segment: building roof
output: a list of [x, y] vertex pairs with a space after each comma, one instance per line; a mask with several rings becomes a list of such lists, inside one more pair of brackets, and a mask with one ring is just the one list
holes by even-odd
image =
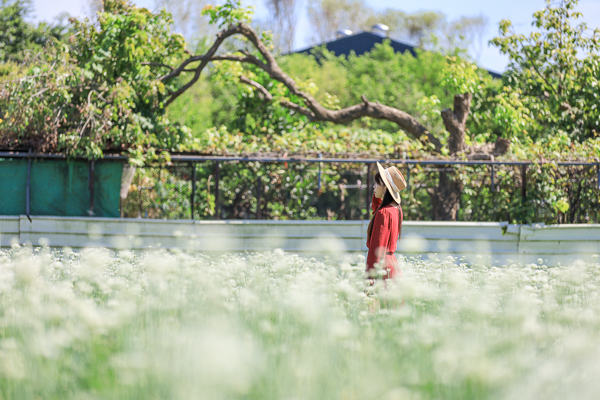
[[[348, 56], [353, 50], [357, 57], [372, 50], [377, 43], [383, 43], [387, 38], [395, 52], [405, 53], [407, 51], [416, 56], [415, 46], [404, 43], [369, 32], [362, 32], [353, 35], [339, 38], [335, 40], [294, 52], [295, 53], [304, 53], [308, 54], [317, 47], [324, 46], [329, 51], [333, 53], [337, 56]], [[487, 70], [493, 78], [501, 78], [502, 74]]]

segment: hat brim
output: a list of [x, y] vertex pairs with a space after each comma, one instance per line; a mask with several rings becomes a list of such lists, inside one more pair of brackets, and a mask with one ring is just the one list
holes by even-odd
[[394, 192], [391, 188], [391, 186], [387, 179], [385, 174], [384, 169], [381, 164], [377, 162], [378, 171], [379, 171], [381, 178], [385, 185], [388, 191], [396, 202], [396, 203], [401, 204], [401, 200], [399, 192]]

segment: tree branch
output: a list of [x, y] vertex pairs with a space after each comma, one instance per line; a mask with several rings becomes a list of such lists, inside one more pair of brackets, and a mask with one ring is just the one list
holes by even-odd
[[233, 35], [241, 32], [242, 24], [231, 27], [226, 30], [219, 32], [216, 40], [206, 54], [202, 56], [194, 56], [189, 58], [180, 65], [179, 67], [168, 74], [159, 79], [163, 82], [178, 76], [184, 71], [186, 66], [193, 62], [201, 61], [199, 66], [195, 70], [194, 76], [191, 80], [176, 91], [170, 94], [170, 96], [166, 102], [165, 107], [169, 105], [195, 83], [197, 82], [200, 77], [202, 71], [216, 52], [225, 39]]
[[[242, 75], [239, 81], [255, 88], [260, 94], [265, 101], [273, 101], [273, 97], [271, 93], [263, 86], [257, 82], [250, 79]], [[306, 116], [311, 120], [315, 117], [313, 113], [308, 109], [290, 101], [282, 99], [279, 99], [279, 103], [283, 106], [299, 113]]]
[[164, 67], [169, 69], [172, 71], [176, 70], [175, 69], [175, 68], [166, 64], [154, 62], [142, 62], [141, 65], [154, 66], [160, 67]]
[[259, 94], [261, 94], [262, 98], [267, 101], [272, 101], [273, 97], [271, 93], [263, 86], [257, 82], [246, 77], [242, 75], [239, 78], [241, 82], [245, 84], [253, 87], [258, 90]]
[[209, 59], [209, 61], [235, 61], [239, 62], [252, 64], [264, 70], [268, 69], [267, 65], [255, 56], [248, 54], [244, 56], [228, 55], [224, 55], [214, 56]]
[[[330, 110], [323, 106], [311, 95], [299, 89], [295, 81], [282, 71], [275, 58], [253, 29], [248, 25], [241, 23], [219, 33], [215, 42], [209, 51], [204, 55], [190, 57], [170, 73], [160, 78], [163, 82], [180, 75], [190, 63], [202, 61], [196, 69], [194, 76], [188, 83], [170, 95], [166, 103], [167, 106], [196, 82], [207, 63], [211, 61], [235, 61], [253, 64], [268, 73], [271, 78], [284, 84], [292, 94], [301, 98], [306, 103], [306, 108], [284, 100], [280, 100], [280, 104], [308, 116], [314, 121], [332, 122], [338, 124], [345, 124], [357, 119], [364, 117], [387, 120], [395, 123], [415, 139], [423, 140], [433, 144], [436, 151], [440, 151], [442, 146], [440, 141], [411, 115], [399, 109], [368, 101], [363, 95], [363, 103], [338, 110]], [[226, 38], [236, 34], [240, 34], [247, 38], [259, 52], [265, 61], [246, 53], [242, 56], [228, 55], [215, 56], [216, 51]]]
[[546, 84], [554, 94], [556, 96], [558, 96], [557, 92], [547, 79], [540, 71], [534, 60], [530, 57], [529, 51], [523, 51], [526, 55], [528, 60], [535, 71], [538, 75]]

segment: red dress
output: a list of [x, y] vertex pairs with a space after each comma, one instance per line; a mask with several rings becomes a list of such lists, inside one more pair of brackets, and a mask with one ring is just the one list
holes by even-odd
[[398, 243], [401, 226], [403, 219], [402, 207], [389, 205], [377, 210], [382, 201], [373, 195], [372, 204], [372, 208], [375, 215], [372, 231], [370, 239], [366, 244], [369, 249], [367, 259], [367, 271], [375, 268], [374, 264], [380, 262], [381, 255], [385, 257], [385, 268], [389, 271], [387, 275], [383, 276], [384, 279], [394, 278], [401, 273], [398, 266], [398, 263], [394, 255]]

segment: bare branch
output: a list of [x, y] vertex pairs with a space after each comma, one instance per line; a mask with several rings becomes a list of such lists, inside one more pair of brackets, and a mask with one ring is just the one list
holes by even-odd
[[187, 83], [170, 95], [169, 99], [166, 102], [165, 106], [167, 106], [188, 89], [195, 83], [197, 82], [200, 77], [202, 71], [216, 52], [225, 39], [241, 31], [242, 24], [234, 26], [224, 31], [222, 31], [217, 34], [217, 38], [209, 50], [205, 55], [201, 56], [190, 57], [185, 61], [176, 69], [169, 74], [159, 79], [163, 82], [177, 76], [186, 69], [185, 68], [190, 62], [201, 61], [194, 74], [194, 77]]
[[235, 61], [239, 62], [252, 64], [268, 72], [268, 65], [263, 62], [255, 56], [249, 54], [245, 54], [245, 56], [228, 55], [224, 55], [214, 56], [209, 59], [209, 61]]
[[160, 67], [164, 67], [169, 69], [172, 71], [176, 70], [175, 69], [175, 68], [166, 64], [154, 62], [142, 62], [141, 65], [155, 66]]
[[313, 112], [307, 108], [299, 105], [290, 101], [282, 99], [279, 99], [279, 104], [285, 107], [304, 115], [308, 117], [311, 121], [315, 121], [315, 116]]
[[270, 52], [266, 46], [259, 38], [255, 31], [249, 26], [241, 24], [241, 34], [245, 36], [257, 49], [266, 61], [266, 68], [260, 67], [268, 73], [270, 77], [284, 84], [291, 93], [303, 99], [307, 106], [315, 115], [314, 121], [323, 121], [344, 124], [363, 117], [368, 117], [387, 120], [395, 123], [401, 128], [414, 137], [420, 140], [424, 135], [435, 147], [439, 151], [442, 146], [438, 139], [434, 136], [421, 124], [413, 117], [406, 112], [387, 106], [376, 103], [365, 101], [361, 104], [338, 110], [329, 110], [322, 105], [311, 95], [302, 91], [297, 87], [296, 82], [282, 71], [275, 58]]
[[[242, 75], [239, 81], [255, 88], [260, 94], [265, 101], [273, 101], [273, 97], [271, 93], [263, 86], [257, 82], [250, 79]], [[310, 119], [314, 119], [314, 114], [308, 109], [290, 101], [282, 99], [279, 99], [279, 104], [285, 107], [297, 112], [310, 118]]]
[[263, 86], [257, 82], [246, 77], [242, 75], [239, 78], [241, 82], [245, 84], [253, 87], [258, 90], [259, 93], [265, 101], [272, 101], [273, 97], [271, 93]]

